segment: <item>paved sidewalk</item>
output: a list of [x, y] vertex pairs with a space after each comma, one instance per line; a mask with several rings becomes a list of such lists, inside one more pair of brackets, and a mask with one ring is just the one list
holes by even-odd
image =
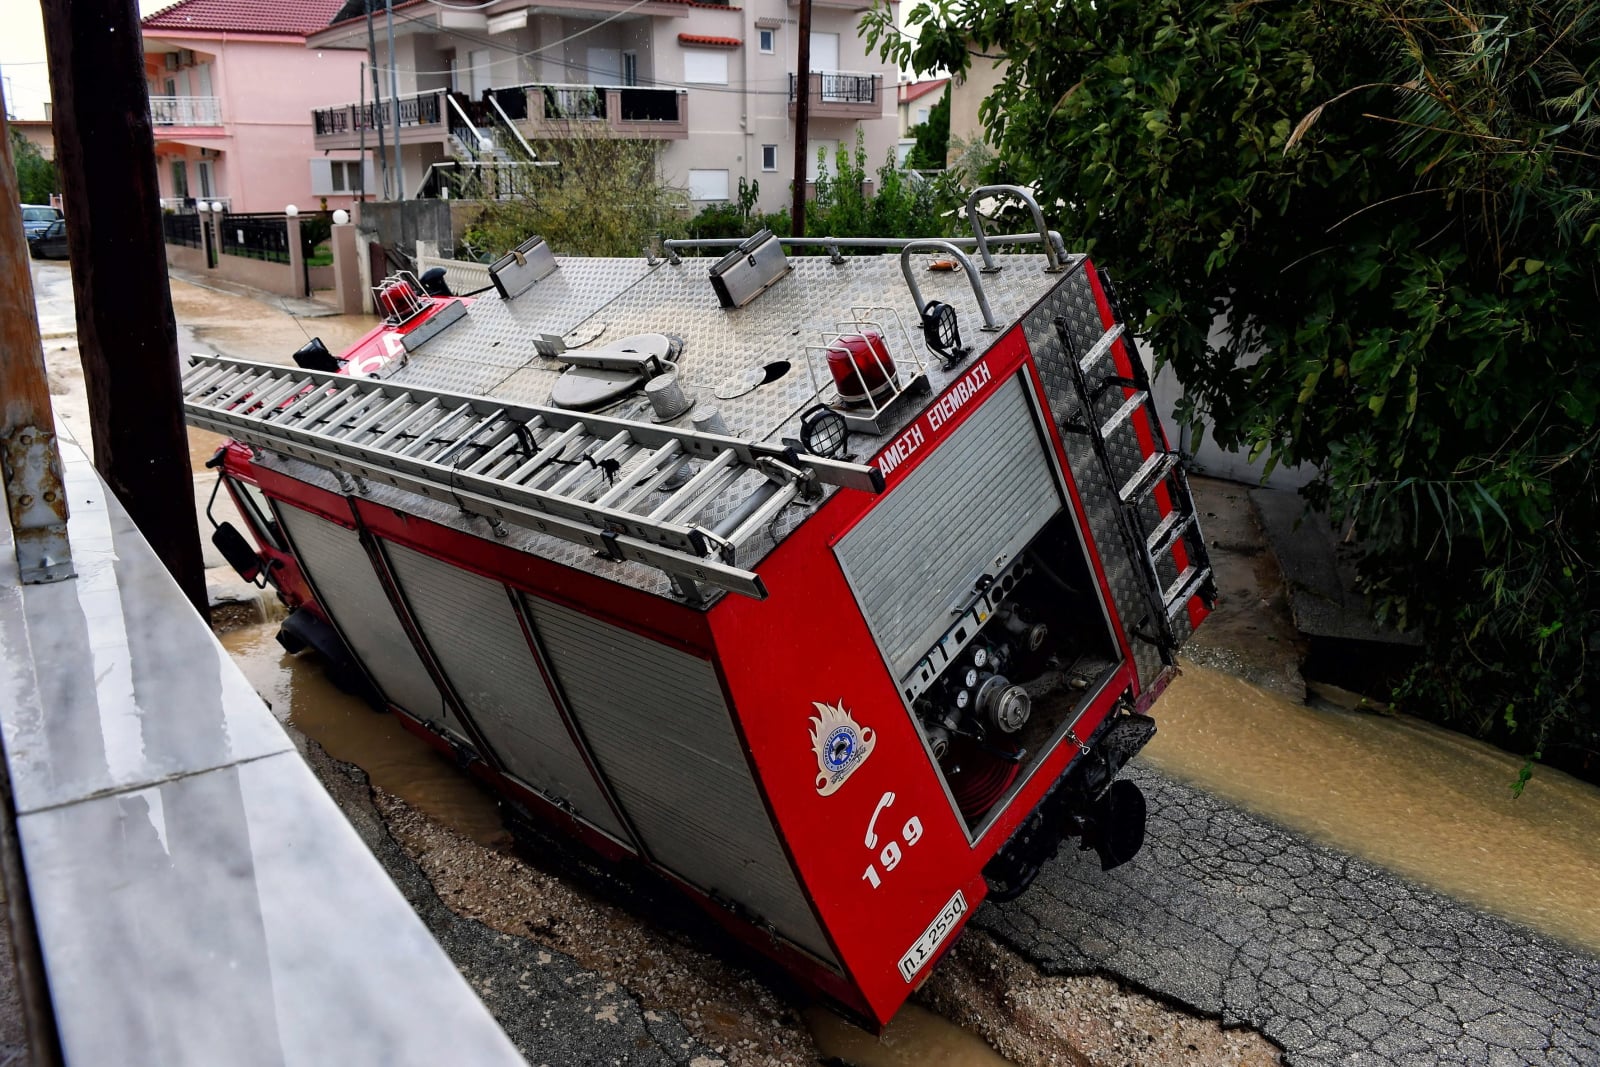
[[1130, 865], [1102, 873], [1092, 853], [1065, 852], [1012, 904], [984, 906], [975, 921], [1050, 973], [1105, 973], [1233, 1023], [1253, 1026], [1287, 1050], [1287, 1063], [1427, 1067], [1452, 1064], [1583, 1067], [1600, 1063], [1600, 959], [1510, 924], [1239, 811], [1217, 799], [1136, 766], [1127, 774], [1146, 791], [1152, 815], [1145, 849]]

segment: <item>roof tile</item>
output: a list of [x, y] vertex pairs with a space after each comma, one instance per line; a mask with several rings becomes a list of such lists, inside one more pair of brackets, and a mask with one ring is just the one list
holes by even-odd
[[344, 0], [181, 0], [175, 4], [142, 18], [141, 24], [145, 31], [237, 32], [304, 36], [325, 28], [343, 4]]

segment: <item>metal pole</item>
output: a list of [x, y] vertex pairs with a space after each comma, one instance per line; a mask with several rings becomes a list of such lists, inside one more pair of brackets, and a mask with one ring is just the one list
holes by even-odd
[[367, 64], [363, 62], [358, 80], [359, 94], [358, 110], [356, 114], [358, 130], [358, 149], [362, 175], [361, 192], [356, 199], [364, 202], [366, 198], [365, 179], [365, 126], [361, 121], [361, 117], [365, 111], [365, 88], [367, 73]]
[[374, 0], [364, 0], [369, 44], [369, 64], [373, 86], [373, 109], [371, 119], [378, 136], [378, 152], [383, 184], [383, 195], [386, 200], [390, 197], [390, 184], [388, 158], [384, 142], [385, 136], [381, 112], [381, 85], [378, 66], [376, 62], [376, 52], [373, 13]]
[[19, 189], [10, 146], [10, 128], [5, 119], [4, 96], [0, 90], [0, 203], [5, 216], [0, 229], [0, 469], [21, 580], [32, 585], [75, 577], [67, 531], [68, 509], [38, 324], [28, 254], [19, 204]]
[[395, 62], [395, 46], [393, 16], [392, 12], [393, 0], [385, 0], [388, 42], [390, 86], [394, 118], [394, 133], [396, 186], [398, 193], [397, 199], [404, 201], [405, 195], [402, 152], [401, 150], [398, 78]]
[[201, 617], [207, 617], [208, 606], [183, 411], [176, 333], [160, 217], [153, 131], [136, 0], [42, 0], [56, 139], [77, 310], [77, 334], [90, 406], [95, 466]]
[[799, 237], [805, 236], [806, 185], [809, 109], [810, 71], [811, 0], [799, 0], [798, 53], [797, 57], [795, 131], [796, 144], [795, 148], [792, 207], [792, 236]]

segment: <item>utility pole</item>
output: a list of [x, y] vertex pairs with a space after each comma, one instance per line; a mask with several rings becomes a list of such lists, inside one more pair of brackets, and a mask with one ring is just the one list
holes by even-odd
[[77, 312], [78, 340], [88, 395], [96, 467], [203, 619], [208, 608], [184, 422], [175, 328], [159, 210], [157, 179], [139, 17], [135, 0], [42, 0], [54, 114], [58, 173], [62, 188]]
[[382, 99], [379, 71], [376, 62], [376, 53], [373, 11], [375, 0], [364, 0], [369, 46], [369, 66], [371, 73], [373, 88], [373, 102], [372, 121], [377, 132], [379, 161], [382, 172], [383, 194], [386, 200], [390, 195], [389, 165], [384, 142], [385, 136], [381, 105]]
[[400, 130], [401, 126], [397, 71], [395, 65], [395, 45], [393, 15], [393, 0], [385, 0], [387, 27], [389, 61], [390, 90], [394, 119], [395, 170], [396, 177], [397, 199], [404, 201], [405, 195]]
[[795, 128], [795, 151], [792, 206], [792, 237], [805, 237], [806, 186], [809, 109], [810, 70], [811, 0], [799, 0], [798, 54], [797, 59]]
[[5, 96], [0, 92], [0, 472], [21, 582], [39, 584], [75, 577], [67, 533], [68, 508], [38, 325], [25, 236], [19, 207], [19, 189], [11, 151]]

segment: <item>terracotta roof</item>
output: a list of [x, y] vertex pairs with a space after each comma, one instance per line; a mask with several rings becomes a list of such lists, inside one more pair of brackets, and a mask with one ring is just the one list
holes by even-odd
[[684, 33], [679, 33], [678, 38], [680, 44], [687, 45], [737, 48], [741, 46], [742, 42], [739, 38], [733, 37], [696, 35]]
[[899, 103], [909, 103], [946, 86], [949, 81], [948, 78], [899, 85]]
[[259, 33], [304, 36], [325, 28], [345, 0], [181, 0], [175, 4], [143, 18], [140, 25], [147, 31], [171, 30], [176, 31]]

